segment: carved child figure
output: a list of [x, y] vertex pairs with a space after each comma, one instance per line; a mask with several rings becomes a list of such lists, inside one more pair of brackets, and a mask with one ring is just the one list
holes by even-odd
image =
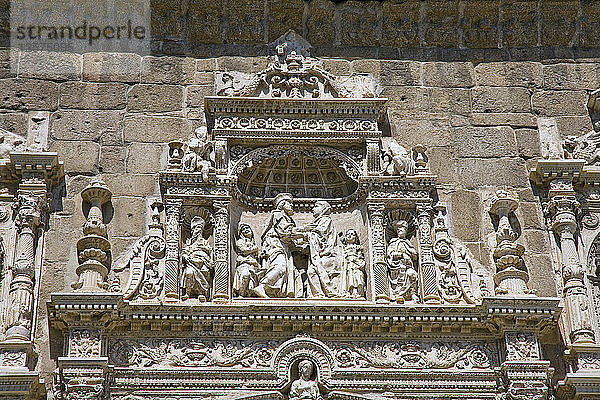
[[388, 245], [387, 250], [388, 275], [390, 287], [390, 295], [393, 301], [401, 303], [405, 301], [418, 302], [418, 275], [415, 268], [418, 257], [417, 251], [406, 237], [408, 232], [408, 222], [404, 220], [395, 220], [392, 225], [398, 237], [391, 239]]
[[211, 255], [212, 251], [207, 239], [203, 238], [203, 234], [206, 222], [201, 216], [195, 216], [191, 222], [191, 227], [192, 235], [187, 245], [183, 248], [181, 253], [182, 261], [182, 275], [181, 284], [184, 291], [184, 300], [196, 295], [200, 301], [206, 301], [209, 297], [209, 293], [212, 281], [213, 265]]
[[208, 139], [207, 127], [201, 126], [195, 130], [196, 138], [192, 139], [188, 145], [182, 160], [182, 170], [186, 172], [201, 172], [203, 181], [207, 181], [210, 170], [214, 167], [214, 157], [213, 153], [214, 147], [214, 143]]
[[382, 138], [382, 147], [383, 175], [388, 175], [392, 176], [399, 175], [411, 175], [413, 172], [413, 163], [409, 153], [404, 147], [397, 143], [395, 139], [391, 138]]
[[244, 297], [249, 297], [253, 293], [252, 291], [257, 285], [257, 270], [260, 268], [258, 260], [258, 248], [254, 238], [254, 234], [250, 225], [243, 223], [239, 223], [239, 238], [235, 241], [234, 246], [237, 255], [236, 262], [236, 266], [233, 284], [234, 295]]
[[346, 276], [346, 281], [345, 288], [346, 294], [352, 298], [365, 298], [365, 276], [366, 262], [363, 249], [360, 243], [357, 232], [353, 229], [349, 229], [344, 236], [342, 236], [344, 263], [344, 268]]
[[323, 398], [320, 393], [318, 385], [316, 380], [311, 380], [311, 376], [313, 371], [313, 363], [306, 359], [300, 362], [298, 367], [299, 371], [299, 378], [292, 383], [289, 395], [289, 400], [322, 400]]

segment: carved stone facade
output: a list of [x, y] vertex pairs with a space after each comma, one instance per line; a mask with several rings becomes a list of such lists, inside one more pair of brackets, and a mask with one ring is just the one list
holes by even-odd
[[[541, 94], [537, 89], [552, 82], [555, 65], [517, 64], [323, 59], [309, 56], [324, 51], [291, 31], [268, 45], [269, 57], [148, 57], [131, 60], [121, 54], [72, 55], [83, 64], [80, 82], [56, 78], [58, 105], [27, 110], [27, 133], [0, 132], [0, 399], [122, 400], [334, 400], [417, 399], [560, 400], [600, 398], [600, 202], [597, 148], [598, 92], [589, 93], [590, 132], [576, 138], [558, 131], [577, 120], [555, 105], [564, 97], [580, 95], [578, 87]], [[413, 7], [430, 16], [430, 3], [382, 2], [373, 7], [405, 15]], [[112, 56], [122, 65], [139, 65], [138, 77], [102, 75]], [[362, 9], [362, 1], [335, 4], [330, 20], [345, 20], [347, 9]], [[71, 86], [82, 87], [79, 98], [93, 97], [91, 112], [74, 99]], [[316, 1], [306, 1], [302, 24], [314, 17]], [[471, 5], [461, 2], [460, 20], [466, 22]], [[19, 66], [18, 82], [27, 76], [27, 63]], [[508, 79], [518, 82], [508, 91], [499, 90]], [[421, 26], [420, 43], [432, 39]], [[345, 41], [349, 36], [341, 32], [330, 41]], [[380, 30], [391, 29], [382, 20]]]

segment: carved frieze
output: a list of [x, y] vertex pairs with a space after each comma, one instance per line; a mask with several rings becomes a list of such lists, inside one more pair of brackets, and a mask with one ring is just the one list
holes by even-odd
[[68, 353], [70, 357], [89, 358], [100, 357], [101, 353], [101, 336], [99, 330], [87, 329], [82, 328], [78, 329], [72, 329], [69, 338], [69, 349]]

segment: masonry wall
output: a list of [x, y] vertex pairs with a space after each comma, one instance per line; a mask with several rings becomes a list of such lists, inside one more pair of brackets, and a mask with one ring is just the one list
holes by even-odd
[[[493, 230], [487, 208], [490, 197], [499, 188], [514, 188], [520, 196], [520, 221], [532, 286], [540, 296], [556, 296], [549, 243], [538, 199], [533, 195], [528, 179], [528, 168], [540, 154], [538, 117], [554, 117], [561, 136], [580, 135], [592, 129], [585, 105], [589, 91], [600, 87], [600, 39], [596, 29], [600, 19], [600, 2], [478, 1], [434, 2], [350, 1], [336, 4], [327, 0], [247, 2], [199, 2], [190, 3], [152, 2], [153, 57], [122, 53], [90, 53], [82, 54], [21, 51], [7, 47], [0, 51], [0, 127], [25, 136], [28, 110], [51, 111], [49, 150], [58, 152], [66, 167], [65, 187], [57, 195], [48, 230], [36, 337], [45, 375], [55, 368], [47, 352], [48, 328], [45, 303], [52, 292], [63, 291], [75, 280], [75, 245], [84, 222], [80, 192], [94, 177], [101, 177], [113, 192], [114, 215], [108, 224], [114, 260], [145, 232], [148, 197], [159, 195], [157, 172], [166, 166], [166, 142], [177, 139], [187, 140], [203, 120], [203, 96], [214, 95], [214, 71], [258, 72], [267, 65], [268, 44], [292, 28], [314, 46], [312, 55], [324, 58], [324, 66], [335, 74], [370, 73], [382, 84], [382, 97], [387, 97], [391, 133], [404, 146], [427, 145], [432, 172], [438, 175], [440, 201], [448, 201], [452, 233], [466, 243], [476, 258], [491, 270], [491, 248], [494, 244]], [[61, 343], [52, 343], [51, 352], [60, 350]]]

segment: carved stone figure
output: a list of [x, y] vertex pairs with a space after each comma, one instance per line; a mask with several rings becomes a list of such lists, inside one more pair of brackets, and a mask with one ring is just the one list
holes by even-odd
[[260, 266], [258, 260], [258, 247], [255, 241], [254, 234], [249, 224], [241, 223], [238, 228], [239, 232], [239, 238], [234, 242], [234, 247], [237, 254], [235, 272], [233, 282], [233, 287], [234, 295], [245, 297], [251, 296], [253, 290], [257, 284], [257, 278], [256, 273]]
[[330, 214], [331, 212], [331, 205], [325, 201], [317, 201], [312, 210], [314, 221], [302, 227], [299, 231], [306, 236], [309, 247], [310, 254], [307, 272], [307, 297], [312, 298], [334, 297], [339, 290], [340, 267], [336, 250], [336, 241], [337, 237]]
[[564, 140], [563, 145], [565, 152], [565, 158], [580, 159], [585, 160], [588, 165], [600, 165], [600, 90], [596, 90], [591, 93], [588, 100], [587, 106], [593, 129], [588, 133], [580, 137], [573, 136], [569, 136]]
[[191, 222], [191, 228], [192, 236], [189, 242], [183, 249], [181, 254], [182, 264], [182, 273], [181, 284], [184, 291], [184, 300], [196, 295], [200, 301], [205, 301], [209, 299], [209, 294], [212, 281], [213, 267], [211, 256], [212, 250], [207, 239], [203, 237], [204, 230], [206, 223], [205, 219], [200, 216], [195, 216]]
[[201, 126], [195, 130], [196, 138], [191, 140], [186, 149], [181, 162], [183, 172], [201, 172], [203, 181], [207, 181], [209, 173], [214, 167], [214, 143], [208, 139], [207, 127]]
[[295, 269], [291, 252], [291, 248], [294, 244], [294, 238], [297, 234], [292, 216], [294, 212], [292, 206], [293, 197], [286, 193], [282, 193], [274, 198], [275, 209], [271, 213], [265, 228], [261, 236], [262, 242], [262, 263], [261, 268], [258, 272], [258, 285], [253, 292], [260, 297], [302, 297], [302, 285], [300, 273]]
[[401, 175], [411, 175], [413, 172], [413, 162], [408, 151], [393, 138], [382, 138], [382, 163], [383, 167], [382, 171], [383, 175], [388, 175], [392, 176]]
[[289, 400], [322, 400], [323, 398], [320, 393], [316, 379], [312, 381], [311, 377], [313, 370], [313, 363], [307, 359], [300, 361], [298, 368], [299, 370], [299, 378], [295, 380], [292, 384], [289, 395]]
[[396, 232], [397, 237], [390, 240], [387, 250], [388, 275], [390, 287], [390, 295], [391, 299], [401, 303], [405, 301], [418, 301], [418, 275], [416, 271], [416, 265], [418, 257], [417, 251], [406, 237], [408, 232], [408, 222], [404, 220], [397, 220], [392, 222], [392, 226]]
[[365, 278], [366, 262], [363, 248], [360, 244], [358, 233], [353, 229], [349, 229], [345, 235], [339, 234], [342, 238], [343, 248], [343, 253], [345, 280], [344, 290], [346, 295], [352, 298], [365, 298]]

